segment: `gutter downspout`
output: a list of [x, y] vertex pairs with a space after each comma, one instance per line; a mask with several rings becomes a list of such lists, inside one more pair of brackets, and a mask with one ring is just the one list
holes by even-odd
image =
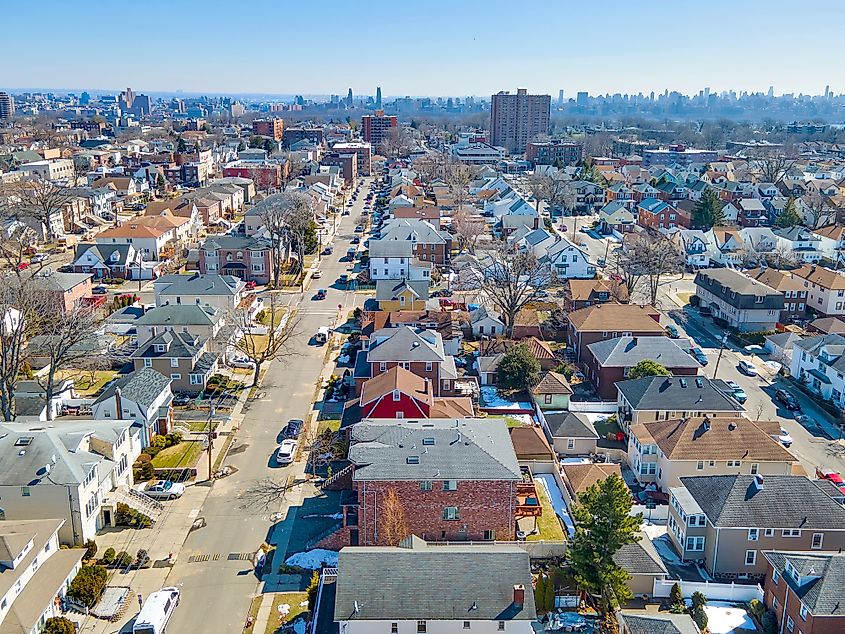
[[718, 546], [720, 532], [720, 528], [716, 527], [716, 538], [715, 542], [713, 562], [712, 573], [715, 577], [717, 568]]
[[790, 589], [788, 582], [784, 579], [786, 590], [784, 596], [784, 600], [783, 609], [781, 615], [782, 616], [781, 620], [780, 631], [779, 629], [780, 634], [783, 634], [787, 617], [786, 612], [788, 604], [789, 593]]

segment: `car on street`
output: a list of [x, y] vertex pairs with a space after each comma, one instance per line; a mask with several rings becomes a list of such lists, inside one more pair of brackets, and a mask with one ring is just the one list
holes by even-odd
[[283, 465], [291, 464], [294, 460], [298, 444], [297, 440], [291, 439], [285, 439], [277, 449], [275, 453], [275, 459], [278, 464]]
[[817, 467], [816, 470], [816, 478], [821, 479], [828, 480], [840, 489], [845, 491], [845, 480], [840, 473], [834, 470]]
[[327, 290], [323, 288], [320, 289], [318, 289], [314, 296], [315, 301], [316, 300], [322, 300], [326, 298], [327, 294]]
[[176, 499], [182, 496], [185, 491], [185, 485], [167, 480], [159, 480], [141, 484], [139, 490], [151, 498], [159, 500], [163, 499], [168, 500]]
[[758, 372], [756, 368], [753, 363], [745, 359], [741, 359], [738, 364], [738, 370], [744, 374], [748, 376], [757, 376]]
[[740, 403], [744, 403], [747, 399], [747, 395], [743, 388], [736, 382], [728, 379], [725, 383], [729, 387], [731, 391], [731, 395], [736, 401]]
[[281, 432], [284, 439], [297, 439], [304, 427], [304, 421], [301, 419], [290, 419]]
[[333, 248], [330, 246], [326, 246], [323, 251], [323, 255], [331, 255], [333, 251]]
[[786, 429], [781, 427], [777, 439], [784, 447], [788, 448], [793, 444], [793, 439]]
[[317, 269], [313, 271], [312, 276], [313, 279], [320, 279], [322, 276], [322, 271], [319, 269]]
[[351, 244], [359, 244], [360, 242], [360, 238], [357, 236], [353, 236], [350, 241]]
[[776, 400], [782, 404], [788, 411], [800, 411], [800, 405], [795, 397], [790, 393], [783, 389], [778, 389], [775, 393]]
[[708, 360], [707, 356], [701, 348], [697, 347], [690, 348], [690, 353], [702, 366], [706, 366], [708, 364]]
[[49, 256], [45, 254], [41, 253], [42, 254], [36, 254], [32, 256], [30, 262], [33, 264], [39, 263], [47, 260]]
[[244, 356], [237, 356], [230, 359], [228, 363], [229, 367], [244, 369], [254, 369], [255, 365], [253, 361], [248, 358]]
[[108, 292], [108, 288], [103, 285], [99, 285], [94, 287], [91, 291], [93, 295], [106, 295]]
[[354, 230], [355, 233], [363, 233], [364, 231], [364, 226], [360, 224], [356, 226]]
[[666, 327], [666, 331], [669, 337], [673, 339], [675, 339], [679, 338], [679, 332], [677, 328], [673, 325], [667, 325]]

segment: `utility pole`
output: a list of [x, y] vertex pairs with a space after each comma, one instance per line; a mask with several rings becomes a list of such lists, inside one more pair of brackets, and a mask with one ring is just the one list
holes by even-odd
[[143, 253], [139, 248], [138, 253], [138, 292], [141, 293], [142, 281], [142, 271], [143, 257]]
[[719, 353], [716, 364], [714, 370], [713, 379], [716, 380], [719, 366], [725, 347], [729, 334], [725, 333], [722, 338]]
[[215, 411], [214, 403], [211, 403], [209, 409], [209, 413], [207, 425], [208, 427], [207, 431], [208, 449], [208, 479], [210, 483], [213, 478], [213, 462], [212, 458], [213, 442], [213, 425], [212, 423]]

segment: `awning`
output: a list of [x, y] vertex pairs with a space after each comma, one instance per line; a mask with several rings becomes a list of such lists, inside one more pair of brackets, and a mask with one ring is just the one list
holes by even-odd
[[817, 379], [822, 383], [827, 384], [831, 384], [831, 380], [825, 374], [815, 368], [808, 371], [809, 374]]

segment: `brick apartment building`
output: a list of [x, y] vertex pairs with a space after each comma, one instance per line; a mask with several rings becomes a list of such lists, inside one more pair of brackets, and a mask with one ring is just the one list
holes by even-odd
[[380, 153], [382, 143], [390, 137], [392, 129], [398, 129], [398, 118], [395, 116], [386, 116], [383, 110], [376, 110], [373, 115], [364, 115], [362, 118], [362, 134], [365, 141], [371, 144], [371, 147], [375, 149], [376, 153]]
[[271, 119], [257, 119], [253, 121], [252, 127], [254, 135], [270, 137], [277, 141], [281, 141], [284, 136], [284, 121], [280, 118], [273, 118]]
[[283, 141], [284, 146], [288, 148], [294, 144], [304, 140], [312, 141], [318, 145], [322, 145], [324, 141], [324, 136], [322, 128], [313, 128], [298, 127], [294, 128], [284, 128]]
[[338, 548], [349, 545], [386, 545], [381, 521], [386, 496], [394, 490], [407, 516], [409, 533], [429, 541], [478, 541], [509, 540], [515, 537], [518, 487], [524, 480], [503, 419], [489, 419], [365, 420], [352, 427], [348, 458], [351, 464], [327, 481], [328, 488], [346, 488], [342, 501], [342, 526], [317, 545], [326, 548]]
[[339, 167], [347, 187], [353, 187], [358, 177], [357, 159], [357, 153], [342, 153], [332, 152], [324, 156], [321, 161], [321, 165]]
[[371, 167], [372, 147], [369, 143], [363, 142], [350, 142], [348, 143], [337, 143], [332, 146], [332, 152], [342, 154], [348, 154], [353, 153], [357, 155], [357, 165], [358, 173], [364, 176], [369, 176], [371, 173]]
[[571, 166], [581, 161], [583, 149], [581, 145], [577, 143], [564, 141], [559, 139], [543, 142], [535, 141], [533, 142], [529, 141], [526, 148], [526, 159], [536, 165], [550, 165]]
[[691, 223], [691, 218], [689, 214], [663, 201], [656, 198], [646, 198], [637, 205], [638, 217], [638, 224], [643, 227], [647, 228], [656, 229], [689, 228]]
[[289, 163], [281, 164], [268, 162], [236, 161], [223, 166], [223, 176], [227, 178], [234, 177], [249, 179], [253, 181], [257, 190], [265, 190], [271, 187], [280, 187], [283, 174], [283, 169], [289, 169]]
[[567, 317], [569, 324], [567, 335], [567, 345], [573, 350], [575, 363], [586, 363], [588, 356], [587, 346], [594, 343], [625, 336], [632, 337], [665, 336], [665, 331], [659, 322], [659, 313], [655, 309], [631, 304], [615, 304], [607, 303], [586, 307], [569, 313]]
[[524, 153], [528, 143], [541, 135], [547, 135], [549, 131], [550, 105], [551, 95], [528, 95], [526, 89], [518, 89], [516, 94], [501, 92], [491, 96], [491, 145], [504, 147], [511, 153]]

